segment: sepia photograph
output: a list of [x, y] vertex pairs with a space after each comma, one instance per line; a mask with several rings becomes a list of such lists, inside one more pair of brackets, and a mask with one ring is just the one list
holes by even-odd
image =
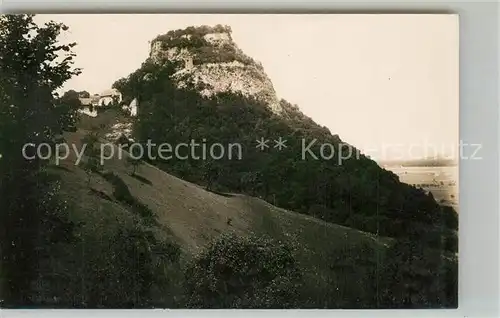
[[458, 307], [459, 160], [482, 160], [482, 145], [459, 141], [459, 20], [456, 14], [5, 14], [0, 16], [0, 307], [12, 309], [155, 309], [453, 309]]

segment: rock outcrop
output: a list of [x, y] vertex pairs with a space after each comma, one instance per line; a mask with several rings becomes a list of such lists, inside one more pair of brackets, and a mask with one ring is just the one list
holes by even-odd
[[214, 27], [191, 27], [181, 30], [171, 31], [154, 39], [151, 44], [150, 58], [154, 63], [161, 64], [177, 61], [181, 65], [174, 76], [180, 88], [184, 86], [189, 82], [199, 88], [200, 94], [208, 96], [221, 92], [229, 92], [240, 93], [245, 96], [252, 97], [264, 103], [277, 113], [281, 113], [281, 107], [271, 81], [265, 73], [262, 65], [243, 53], [232, 39], [230, 27], [218, 25]]

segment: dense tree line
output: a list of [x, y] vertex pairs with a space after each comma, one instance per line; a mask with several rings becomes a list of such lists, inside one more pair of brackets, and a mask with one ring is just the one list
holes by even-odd
[[[201, 97], [195, 85], [179, 89], [171, 77], [178, 67], [174, 62], [160, 66], [147, 61], [137, 71], [114, 83], [127, 99], [138, 98], [140, 108], [134, 127], [134, 138], [140, 142], [169, 143], [188, 142], [192, 140], [223, 144], [238, 143], [243, 145], [243, 160], [198, 160], [189, 158], [185, 160], [156, 158], [149, 161], [162, 169], [189, 181], [204, 185], [211, 191], [239, 192], [260, 197], [275, 205], [324, 220], [383, 236], [395, 238], [395, 242], [385, 254], [384, 260], [367, 257], [369, 250], [350, 250], [344, 255], [338, 255], [332, 262], [332, 275], [352, 280], [339, 290], [339, 281], [331, 281], [320, 294], [316, 288], [295, 296], [301, 306], [311, 308], [420, 308], [457, 307], [458, 269], [455, 253], [458, 249], [458, 215], [452, 208], [440, 206], [433, 197], [422, 190], [400, 182], [396, 175], [380, 167], [353, 147], [344, 143], [341, 139], [300, 112], [297, 106], [282, 100], [280, 104], [283, 110], [280, 115], [273, 114], [267, 106], [254, 99], [231, 93], [220, 93], [210, 98]], [[206, 285], [200, 281], [196, 292], [197, 307], [222, 306], [238, 307], [242, 300], [225, 294], [217, 296], [207, 287], [221, 278], [207, 278], [198, 264], [199, 274], [191, 273], [189, 277], [202, 277], [207, 280]], [[301, 159], [302, 140], [314, 140], [318, 140], [310, 149], [318, 155], [322, 142], [331, 144], [344, 153], [335, 152], [329, 160], [317, 160], [311, 157]], [[255, 148], [255, 141], [261, 137], [272, 140], [282, 137], [287, 140], [287, 147], [281, 151], [272, 150], [260, 151]], [[357, 269], [363, 265], [369, 273], [367, 281], [357, 284], [351, 283], [359, 278]], [[200, 261], [203, 266], [212, 266], [206, 254]], [[226, 247], [230, 256], [232, 244], [211, 247], [216, 250]], [[242, 243], [239, 248], [251, 248]], [[300, 280], [296, 277], [295, 283], [301, 285]], [[221, 252], [212, 251], [218, 255], [226, 255]]]
[[90, 98], [90, 93], [87, 91], [82, 91], [68, 90], [63, 95], [63, 97], [70, 99], [86, 98]]
[[240, 237], [229, 233], [221, 235], [188, 265], [185, 270], [185, 287], [184, 296], [187, 307], [196, 308], [253, 308], [270, 309], [297, 308], [301, 308], [300, 296], [302, 284], [302, 270], [295, 259], [290, 247], [280, 242], [276, 242], [269, 238], [257, 237]]
[[[39, 159], [27, 160], [22, 153], [23, 145], [30, 143], [37, 145], [41, 143], [55, 144], [56, 137], [75, 124], [75, 110], [72, 106], [58, 100], [55, 92], [66, 80], [79, 73], [79, 69], [72, 68], [74, 54], [70, 50], [75, 44], [61, 44], [57, 42], [58, 34], [68, 29], [62, 24], [50, 22], [41, 27], [35, 24], [31, 15], [2, 15], [0, 20], [0, 152], [2, 156], [0, 163], [0, 251], [1, 255], [0, 268], [0, 293], [5, 305], [10, 306], [26, 305], [32, 302], [31, 295], [32, 284], [39, 274], [37, 270], [39, 261], [50, 253], [53, 242], [70, 240], [73, 224], [64, 218], [67, 207], [66, 202], [59, 197], [59, 181], [46, 170], [47, 162]], [[56, 62], [57, 57], [62, 57], [61, 61]], [[30, 157], [34, 153], [26, 153]]]
[[212, 33], [224, 33], [228, 35], [231, 42], [232, 40], [231, 35], [232, 31], [230, 26], [217, 25], [213, 27], [204, 25], [197, 27], [189, 27], [184, 29], [172, 30], [165, 34], [157, 36], [151, 43], [160, 42], [163, 50], [171, 48], [184, 49], [188, 49], [193, 57], [193, 64], [196, 65], [206, 63], [220, 63], [238, 61], [244, 64], [251, 64], [262, 70], [262, 65], [243, 53], [234, 43], [223, 43], [219, 46], [215, 46], [204, 38], [205, 35]]
[[207, 34], [212, 33], [226, 33], [231, 34], [232, 30], [230, 26], [225, 25], [225, 26], [219, 24], [213, 27], [205, 25], [197, 27], [192, 26], [187, 28], [183, 29], [172, 30], [162, 35], [158, 35], [152, 42], [160, 41], [168, 45], [172, 45], [176, 46], [182, 42], [176, 42], [189, 36], [193, 37], [201, 38]]
[[[75, 237], [80, 225], [72, 223], [67, 216], [71, 207], [62, 193], [58, 175], [50, 172], [49, 162], [37, 159], [26, 160], [20, 151], [26, 143], [55, 145], [63, 131], [75, 130], [80, 94], [71, 92], [60, 97], [54, 92], [67, 80], [81, 71], [73, 67], [73, 44], [58, 44], [58, 35], [68, 27], [51, 21], [42, 27], [35, 24], [32, 15], [5, 15], [0, 18], [0, 209], [0, 298], [7, 307], [33, 306], [106, 308], [194, 307], [269, 308], [320, 307], [332, 308], [351, 307], [431, 307], [456, 305], [456, 260], [443, 258], [443, 244], [454, 250], [452, 238], [458, 223], [453, 211], [441, 209], [431, 197], [414, 188], [401, 184], [394, 175], [381, 169], [373, 162], [362, 156], [339, 165], [335, 161], [300, 160], [300, 138], [313, 138], [339, 144], [341, 140], [300, 113], [297, 108], [283, 101], [284, 114], [279, 118], [257, 101], [233, 94], [220, 94], [210, 99], [200, 98], [194, 86], [180, 91], [171, 80], [175, 64], [160, 68], [148, 63], [116, 85], [128, 99], [137, 97], [141, 106], [134, 132], [141, 141], [168, 142], [199, 140], [222, 143], [237, 142], [246, 145], [242, 160], [176, 160], [152, 162], [165, 170], [218, 191], [237, 191], [261, 197], [277, 205], [325, 220], [400, 239], [388, 251], [384, 262], [363, 255], [376, 255], [366, 246], [340, 253], [330, 260], [332, 272], [354, 280], [353, 271], [362, 265], [371, 273], [363, 284], [340, 284], [340, 278], [329, 283], [326, 296], [313, 298], [304, 286], [303, 274], [308, 270], [296, 260], [297, 250], [280, 241], [224, 235], [217, 239], [198, 255], [182, 263], [180, 247], [175, 243], [158, 239], [153, 230], [155, 223], [149, 209], [134, 198], [122, 180], [111, 174], [102, 174], [114, 188], [113, 197], [132, 212], [131, 220], [143, 219], [106, 235], [106, 241], [94, 241], [101, 237]], [[281, 152], [256, 152], [255, 140], [258, 135], [271, 139], [286, 136], [288, 148]], [[86, 255], [60, 255], [66, 245]], [[46, 267], [56, 259], [66, 257], [63, 268]]]
[[[86, 92], [70, 91], [60, 97], [56, 92], [68, 79], [80, 73], [80, 69], [74, 67], [72, 49], [76, 43], [65, 44], [59, 43], [59, 35], [68, 29], [65, 25], [51, 21], [42, 26], [36, 23], [33, 15], [1, 15], [0, 20], [0, 302], [1, 307], [15, 308], [46, 307], [114, 307], [119, 308], [150, 307], [170, 291], [164, 289], [165, 269], [168, 264], [177, 262], [179, 255], [179, 246], [159, 240], [139, 223], [121, 229], [116, 233], [110, 233], [109, 242], [93, 242], [91, 237], [81, 236], [83, 224], [73, 222], [71, 216], [78, 212], [63, 190], [63, 181], [49, 160], [43, 160], [36, 156], [32, 148], [27, 148], [26, 158], [22, 152], [24, 144], [32, 143], [35, 147], [44, 142], [53, 147], [62, 140], [64, 131], [75, 131], [78, 118], [77, 111], [80, 106], [79, 97], [88, 96]], [[126, 197], [127, 191], [118, 189], [115, 195], [128, 202], [135, 198]], [[171, 305], [166, 301], [161, 301], [161, 305]]]
[[[322, 288], [308, 283], [305, 276], [311, 265], [298, 262], [296, 256], [299, 251], [296, 246], [263, 236], [240, 237], [226, 232], [211, 243], [184, 268], [183, 286], [180, 307], [197, 308], [323, 308], [338, 309], [451, 308], [457, 306], [458, 283], [458, 269], [456, 260], [445, 259], [440, 251], [429, 249], [406, 240], [398, 241], [386, 251], [380, 251], [381, 256], [377, 257], [372, 244], [353, 244], [333, 253], [328, 263], [330, 270], [325, 279], [326, 286]], [[328, 254], [328, 247], [326, 243], [324, 252]]]
[[[433, 248], [457, 251], [458, 216], [452, 208], [440, 206], [433, 197], [422, 190], [400, 182], [396, 175], [383, 169], [353, 147], [342, 142], [338, 136], [332, 135], [327, 128], [319, 126], [300, 112], [297, 107], [281, 100], [282, 115], [275, 115], [267, 107], [256, 100], [233, 93], [221, 93], [209, 98], [201, 97], [194, 86], [179, 90], [169, 76], [176, 70], [176, 65], [170, 64], [161, 67], [146, 61], [143, 66], [127, 78], [116, 81], [115, 86], [129, 99], [137, 97], [140, 107], [134, 131], [136, 139], [145, 143], [148, 139], [157, 144], [187, 142], [193, 139], [199, 142], [228, 144], [237, 142], [243, 146], [242, 160], [215, 160], [175, 159], [163, 160], [157, 158], [151, 162], [169, 172], [195, 183], [210, 185], [218, 190], [240, 192], [260, 197], [278, 206], [298, 212], [311, 215], [326, 221], [348, 226], [383, 236], [418, 240]], [[314, 140], [318, 140], [309, 149], [319, 157], [321, 144], [330, 143], [336, 152], [328, 160], [318, 159], [308, 155], [302, 160], [303, 139], [308, 144]], [[255, 142], [260, 136], [270, 140], [271, 149], [261, 151], [255, 148]], [[280, 136], [287, 140], [287, 148], [277, 151], [271, 147]]]

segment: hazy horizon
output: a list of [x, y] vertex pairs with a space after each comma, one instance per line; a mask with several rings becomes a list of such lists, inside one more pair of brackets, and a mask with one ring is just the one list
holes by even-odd
[[437, 150], [438, 155], [456, 154], [458, 141], [458, 15], [452, 15], [207, 15], [134, 15], [69, 14], [65, 15], [38, 15], [37, 21], [56, 20], [69, 26], [70, 30], [61, 37], [64, 42], [77, 42], [75, 66], [83, 69], [83, 73], [67, 82], [63, 89], [86, 90], [93, 94], [110, 88], [113, 82], [137, 69], [149, 54], [149, 42], [158, 35], [189, 26], [222, 24], [231, 26], [234, 41], [245, 53], [263, 64], [265, 71], [270, 78], [279, 97], [298, 105], [303, 112], [344, 140], [380, 160], [420, 158], [434, 155], [421, 150], [428, 145]]

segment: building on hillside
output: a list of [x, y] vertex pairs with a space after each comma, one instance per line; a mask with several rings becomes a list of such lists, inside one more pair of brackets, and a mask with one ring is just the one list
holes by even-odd
[[84, 106], [89, 106], [91, 105], [95, 107], [95, 106], [99, 106], [99, 102], [100, 98], [101, 98], [99, 94], [95, 94], [89, 97], [80, 97], [79, 99], [83, 107]]
[[81, 106], [88, 106], [92, 105], [92, 98], [84, 98], [80, 97], [79, 99], [81, 104], [83, 105]]
[[137, 116], [137, 109], [138, 103], [137, 98], [134, 98], [128, 106], [127, 105], [123, 105], [122, 108], [125, 112], [126, 110], [130, 115], [134, 117]]
[[99, 106], [99, 101], [100, 97], [99, 94], [94, 94], [94, 95], [89, 98], [91, 98], [91, 102], [93, 106]]
[[100, 93], [99, 96], [98, 106], [105, 106], [110, 104], [116, 101], [117, 103], [121, 103], [122, 101], [122, 95], [118, 90], [114, 89], [110, 89]]
[[79, 98], [82, 108], [78, 110], [79, 112], [87, 115], [92, 117], [96, 117], [97, 115], [97, 113], [95, 105], [93, 105], [93, 99], [91, 98]]
[[[122, 103], [122, 93], [115, 89], [109, 89], [99, 94], [95, 94], [89, 97], [78, 97], [82, 105], [82, 109], [79, 110], [80, 113], [83, 113], [93, 117], [97, 117], [97, 110], [99, 107], [106, 106], [114, 102], [117, 103]], [[134, 99], [131, 104], [127, 107], [131, 115], [134, 116], [137, 114], [137, 101], [138, 100]]]
[[130, 110], [131, 116], [137, 116], [138, 104], [138, 103], [137, 99], [135, 99], [131, 102], [130, 106]]

